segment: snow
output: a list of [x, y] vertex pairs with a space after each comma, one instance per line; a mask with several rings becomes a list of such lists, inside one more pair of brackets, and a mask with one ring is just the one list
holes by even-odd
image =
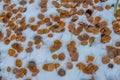
[[[84, 74], [82, 71], [78, 70], [75, 66], [76, 62], [75, 61], [74, 66], [72, 70], [68, 70], [65, 65], [67, 61], [70, 61], [69, 53], [68, 52], [66, 46], [71, 40], [75, 40], [77, 44], [76, 46], [80, 56], [79, 57], [79, 62], [83, 62], [86, 63], [85, 61], [87, 56], [90, 55], [94, 55], [95, 57], [94, 63], [98, 65], [99, 66], [99, 70], [95, 73], [95, 80], [120, 80], [120, 66], [115, 64], [114, 63], [111, 59], [111, 61], [114, 65], [114, 69], [110, 69], [106, 66], [108, 65], [103, 65], [101, 61], [102, 56], [106, 55], [106, 45], [110, 45], [114, 46], [114, 42], [120, 40], [120, 37], [113, 32], [112, 32], [111, 37], [112, 35], [112, 39], [109, 43], [105, 44], [100, 44], [99, 40], [100, 38], [100, 34], [98, 35], [93, 35], [96, 36], [96, 37], [94, 45], [91, 48], [88, 44], [88, 46], [82, 46], [76, 36], [75, 36], [71, 34], [70, 33], [66, 27], [66, 31], [62, 33], [54, 33], [54, 37], [50, 39], [51, 38], [48, 38], [46, 34], [44, 35], [42, 35], [44, 42], [41, 47], [40, 49], [33, 48], [35, 50], [30, 54], [28, 54], [24, 51], [18, 55], [17, 59], [18, 58], [23, 60], [23, 67], [26, 67], [28, 62], [31, 60], [32, 60], [36, 61], [37, 65], [37, 66], [40, 70], [40, 72], [36, 77], [32, 77], [31, 74], [32, 73], [28, 71], [28, 74], [23, 78], [16, 79], [14, 74], [11, 72], [12, 73], [8, 73], [6, 70], [7, 66], [11, 66], [13, 69], [15, 66], [15, 62], [16, 58], [10, 57], [7, 52], [11, 45], [14, 41], [8, 45], [6, 45], [2, 42], [0, 42], [0, 53], [1, 51], [0, 58], [0, 62], [1, 60], [0, 67], [1, 68], [0, 75], [4, 76], [3, 77], [3, 80], [25, 80], [25, 78], [30, 78], [33, 80], [86, 80], [90, 79], [91, 75]], [[65, 51], [66, 57], [65, 61], [53, 60], [51, 56], [52, 53], [51, 53], [49, 49], [55, 39], [61, 40], [63, 44], [63, 47], [59, 50], [54, 53], [56, 53], [58, 54]], [[58, 76], [57, 73], [58, 70], [54, 70], [53, 72], [47, 72], [43, 70], [42, 69], [42, 65], [50, 62], [58, 62], [60, 63], [62, 68], [66, 69], [67, 73], [66, 72], [66, 76], [62, 77]], [[25, 6], [27, 9], [27, 11], [22, 15], [26, 17], [27, 24], [30, 17], [36, 17], [36, 21], [38, 13], [40, 13], [39, 2], [41, 0], [35, 0], [35, 3], [33, 4], [28, 4]], [[102, 19], [108, 22], [108, 27], [112, 30], [112, 26], [111, 22], [115, 19], [113, 15], [114, 11], [114, 8], [111, 8], [109, 11], [104, 9], [104, 11], [100, 12], [95, 11], [93, 14], [95, 16], [101, 15]], [[32, 32], [32, 30], [28, 29], [26, 29], [23, 33], [24, 36], [27, 36], [27, 39], [25, 43], [21, 43], [24, 45], [24, 48], [27, 48], [27, 41], [32, 40], [35, 35], [37, 35], [37, 33], [36, 32]], [[52, 6], [51, 1], [54, 1], [52, 0], [48, 0], [48, 10], [49, 11], [45, 12], [45, 16], [49, 16], [51, 14], [56, 15], [58, 14], [54, 7]], [[116, 2], [116, 0], [108, 0], [107, 2], [103, 3], [99, 3], [96, 5], [102, 5], [104, 8], [106, 4], [115, 4]], [[5, 27], [1, 27], [5, 25], [1, 23], [0, 24], [0, 30], [5, 34], [6, 34]], [[87, 22], [87, 20], [85, 16], [80, 16], [78, 21], [82, 21]], [[3, 10], [2, 8], [3, 6], [3, 2], [0, 2], [0, 14]], [[11, 0], [12, 2], [19, 6], [18, 2], [20, 1], [16, 0]], [[64, 19], [62, 20], [66, 21], [66, 24], [67, 26], [70, 20], [71, 19]], [[47, 27], [44, 25], [40, 27]], [[94, 34], [90, 34], [88, 35], [92, 35]], [[120, 2], [120, 0], [119, 0], [119, 4]]]

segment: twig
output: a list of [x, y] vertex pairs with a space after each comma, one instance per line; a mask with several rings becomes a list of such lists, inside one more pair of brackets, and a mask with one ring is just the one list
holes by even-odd
[[114, 16], [116, 13], [119, 0], [117, 0], [117, 1], [114, 8]]

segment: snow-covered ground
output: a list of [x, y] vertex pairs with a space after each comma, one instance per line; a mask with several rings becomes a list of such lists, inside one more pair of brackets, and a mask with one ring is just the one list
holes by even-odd
[[[0, 76], [2, 76], [2, 80], [24, 80], [27, 78], [31, 78], [31, 80], [89, 80], [91, 77], [92, 76], [84, 73], [76, 67], [77, 62], [80, 62], [87, 64], [85, 61], [87, 56], [90, 55], [94, 56], [95, 58], [93, 62], [95, 64], [100, 68], [94, 73], [95, 80], [120, 80], [120, 65], [115, 64], [112, 58], [110, 61], [110, 64], [111, 62], [114, 66], [112, 69], [108, 67], [108, 64], [103, 64], [101, 60], [101, 58], [107, 54], [106, 47], [106, 45], [114, 46], [115, 42], [120, 40], [120, 36], [114, 33], [114, 32], [112, 29], [112, 21], [115, 20], [114, 13], [114, 8], [113, 6], [110, 10], [106, 10], [105, 7], [107, 4], [111, 5], [115, 4], [117, 0], [108, 0], [105, 2], [99, 2], [96, 4], [94, 2], [94, 5], [97, 5], [101, 6], [105, 9], [102, 11], [95, 11], [93, 12], [93, 16], [101, 16], [102, 20], [103, 21], [107, 21], [108, 25], [106, 26], [112, 31], [111, 36], [112, 37], [109, 43], [103, 44], [100, 41], [101, 34], [93, 35], [95, 34], [89, 33], [88, 32], [89, 36], [94, 36], [95, 38], [95, 40], [92, 46], [89, 46], [89, 44], [85, 46], [81, 45], [80, 42], [77, 37], [69, 32], [68, 27], [67, 27], [69, 23], [71, 18], [68, 18], [62, 19], [66, 24], [65, 32], [57, 33], [54, 32], [53, 35], [55, 35], [51, 38], [50, 39], [47, 35], [49, 34], [45, 34], [41, 35], [43, 39], [43, 43], [45, 44], [42, 44], [40, 49], [36, 49], [35, 45], [33, 45], [33, 52], [29, 54], [25, 50], [21, 53], [16, 57], [12, 57], [8, 55], [8, 51], [10, 48], [12, 43], [16, 42], [15, 40], [10, 42], [10, 44], [9, 45], [5, 45], [3, 41], [0, 41], [0, 67], [1, 71], [0, 72]], [[27, 73], [23, 78], [19, 78], [17, 79], [13, 73], [12, 70], [16, 67], [15, 62], [16, 59], [21, 59], [23, 63], [22, 62], [22, 67], [28, 68], [27, 67], [28, 62], [32, 60], [36, 62], [37, 66], [37, 68], [41, 71], [35, 77], [31, 76], [31, 72], [28, 70], [27, 69]], [[27, 4], [23, 7], [27, 8], [27, 11], [21, 14], [26, 18], [27, 25], [29, 23], [28, 21], [30, 17], [35, 17], [36, 21], [36, 22], [32, 23], [35, 24], [38, 20], [37, 15], [42, 12], [41, 11], [39, 5], [39, 4], [41, 0], [35, 0], [33, 4], [29, 4], [29, 0], [25, 0], [27, 1]], [[76, 62], [73, 62], [73, 68], [70, 70], [66, 68], [66, 63], [70, 61], [69, 53], [67, 49], [66, 45], [70, 43], [71, 39], [72, 40], [76, 41], [76, 46], [78, 54], [79, 52], [79, 57], [78, 61]], [[63, 47], [54, 53], [58, 54], [64, 52], [66, 57], [64, 61], [54, 60], [51, 57], [53, 53], [50, 52], [50, 47], [53, 43], [56, 40], [61, 40], [63, 45], [61, 46]], [[51, 72], [46, 71], [42, 69], [42, 66], [46, 63], [53, 63], [60, 63], [60, 68], [64, 68], [66, 71], [66, 75], [63, 77], [59, 76], [57, 73], [57, 72], [59, 68]], [[28, 47], [27, 43], [28, 41], [32, 41], [35, 35], [37, 35], [37, 32], [33, 32], [30, 28], [28, 28], [22, 32], [25, 37], [26, 35], [26, 41], [22, 43], [21, 43], [25, 49]], [[49, 17], [50, 14], [57, 15], [58, 13], [52, 3], [53, 0], [48, 0], [47, 9], [48, 9], [47, 12], [44, 13], [45, 17]], [[1, 22], [0, 23], [0, 29], [1, 30], [5, 37], [7, 27], [4, 26], [7, 25]], [[74, 23], [78, 23], [79, 21], [83, 21], [87, 23], [89, 23], [87, 20], [85, 15], [81, 15], [83, 16], [79, 16], [79, 19]], [[5, 11], [3, 9], [4, 1], [4, 0], [1, 1], [3, 2], [0, 2], [0, 14]], [[13, 4], [16, 4], [16, 7], [20, 6], [18, 2], [22, 0], [11, 0]], [[9, 65], [11, 68], [11, 72], [7, 72], [7, 70], [6, 70]], [[40, 29], [49, 27], [45, 25], [43, 25], [39, 27]], [[82, 6], [76, 8], [78, 8], [78, 9], [82, 8]], [[64, 9], [64, 7], [61, 7], [61, 9]], [[86, 33], [85, 31], [81, 33]], [[120, 0], [119, 0], [119, 4], [120, 4]], [[14, 33], [12, 30], [12, 34]], [[91, 6], [88, 7], [91, 8]], [[57, 0], [59, 1], [61, 0]]]

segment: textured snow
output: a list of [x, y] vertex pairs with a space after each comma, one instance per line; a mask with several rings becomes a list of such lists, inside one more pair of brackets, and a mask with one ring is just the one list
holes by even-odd
[[[85, 63], [86, 57], [89, 55], [94, 55], [95, 57], [94, 63], [98, 65], [99, 66], [99, 70], [95, 73], [95, 80], [120, 80], [120, 66], [115, 64], [114, 63], [112, 59], [110, 62], [114, 64], [114, 67], [113, 69], [109, 69], [107, 65], [103, 65], [101, 61], [101, 57], [107, 54], [105, 49], [106, 45], [110, 45], [114, 46], [114, 42], [120, 40], [120, 37], [113, 32], [112, 32], [111, 37], [112, 35], [112, 39], [109, 43], [105, 44], [100, 44], [100, 34], [96, 35], [94, 35], [96, 38], [95, 42], [91, 48], [88, 44], [88, 46], [81, 46], [79, 41], [76, 36], [72, 35], [66, 28], [65, 32], [61, 33], [54, 33], [54, 37], [52, 38], [51, 39], [46, 36], [48, 35], [42, 35], [44, 42], [44, 43], [40, 49], [35, 49], [35, 45], [34, 47], [34, 51], [30, 54], [26, 54], [26, 52], [25, 51], [18, 55], [20, 56], [16, 57], [19, 58], [23, 60], [23, 67], [26, 67], [28, 62], [31, 60], [32, 60], [36, 61], [37, 65], [37, 66], [40, 70], [40, 73], [35, 77], [31, 77], [31, 72], [28, 71], [28, 73], [24, 78], [16, 79], [14, 74], [10, 73], [9, 74], [6, 70], [7, 66], [11, 66], [13, 69], [15, 66], [15, 62], [16, 58], [10, 57], [7, 52], [13, 42], [12, 42], [8, 45], [6, 45], [2, 42], [0, 42], [0, 62], [1, 60], [0, 67], [1, 68], [0, 75], [4, 76], [3, 77], [3, 80], [25, 80], [25, 78], [30, 78], [33, 80], [87, 80], [92, 76], [83, 73], [74, 66], [72, 70], [67, 70], [67, 69], [65, 65], [67, 61], [70, 61], [69, 53], [68, 52], [66, 46], [71, 40], [75, 40], [77, 43], [76, 48], [77, 46], [77, 50], [79, 53], [79, 61]], [[63, 45], [63, 47], [59, 50], [54, 53], [56, 53], [65, 52], [66, 56], [66, 57], [65, 61], [53, 60], [51, 56], [51, 53], [49, 49], [50, 45], [54, 42], [53, 41], [57, 39], [58, 39], [62, 41]], [[47, 72], [43, 70], [42, 69], [42, 65], [48, 62], [58, 62], [60, 63], [62, 68], [66, 69], [67, 71], [66, 76], [62, 77], [61, 77], [57, 75], [57, 70], [55, 70], [52, 72]], [[35, 0], [35, 3], [33, 4], [28, 4], [24, 6], [27, 8], [27, 11], [22, 15], [26, 17], [26, 21], [28, 22], [28, 19], [31, 17], [36, 17], [37, 20], [37, 16], [39, 12], [40, 14], [40, 11], [39, 4], [40, 0]], [[108, 27], [112, 30], [112, 26], [111, 22], [115, 19], [113, 15], [114, 11], [114, 8], [109, 9], [111, 10], [106, 10], [104, 9], [104, 11], [100, 12], [95, 11], [93, 14], [94, 16], [98, 16], [98, 15], [102, 17], [102, 20], [104, 20], [108, 22]], [[35, 35], [38, 34], [35, 32], [33, 32], [29, 29], [25, 29], [27, 30], [23, 31], [23, 35], [27, 36], [27, 39], [25, 43], [23, 43], [24, 48], [28, 47], [27, 46], [27, 41], [32, 40]], [[54, 7], [52, 6], [51, 1], [53, 0], [48, 0], [48, 10], [49, 11], [45, 12], [45, 16], [49, 16], [49, 14], [53, 14], [56, 15], [58, 14]], [[95, 5], [102, 5], [104, 8], [105, 6], [107, 4], [115, 4], [116, 2], [116, 0], [108, 0], [108, 1], [104, 3], [99, 3]], [[1, 27], [5, 25], [1, 23], [0, 24], [0, 30], [5, 34], [6, 34], [5, 27]], [[80, 16], [78, 21], [82, 21], [87, 22], [87, 20], [85, 16]], [[3, 2], [0, 2], [0, 14], [3, 10], [2, 8], [3, 6]], [[18, 1], [20, 0], [11, 0], [11, 1], [19, 6]], [[70, 18], [68, 19], [64, 19], [65, 22], [66, 20], [66, 26], [69, 22], [70, 20]], [[44, 25], [39, 28], [45, 28], [46, 26]], [[88, 35], [92, 35], [94, 34], [90, 34]], [[77, 62], [73, 63], [76, 64], [76, 63]], [[120, 4], [120, 1], [119, 2]]]

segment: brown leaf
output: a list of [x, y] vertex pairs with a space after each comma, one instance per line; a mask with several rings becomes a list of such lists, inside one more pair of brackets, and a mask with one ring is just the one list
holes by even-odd
[[106, 46], [107, 52], [109, 57], [112, 58], [116, 57], [117, 53], [118, 53], [117, 49], [111, 46]]
[[66, 75], [66, 71], [64, 69], [60, 68], [58, 71], [58, 75], [62, 77]]

